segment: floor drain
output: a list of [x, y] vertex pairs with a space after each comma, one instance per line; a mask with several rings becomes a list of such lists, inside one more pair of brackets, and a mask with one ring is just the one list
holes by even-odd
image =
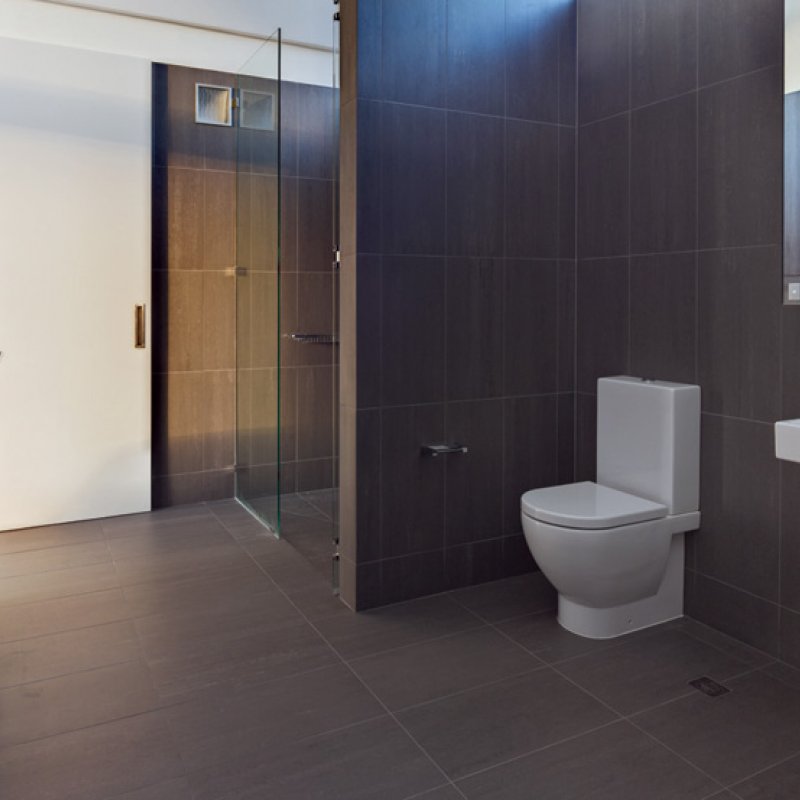
[[711, 697], [717, 697], [729, 693], [729, 689], [713, 680], [707, 677], [702, 677], [689, 682], [690, 685], [705, 694]]

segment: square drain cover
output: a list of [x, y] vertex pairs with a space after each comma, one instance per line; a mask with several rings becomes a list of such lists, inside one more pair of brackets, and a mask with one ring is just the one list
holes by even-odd
[[711, 697], [717, 697], [730, 692], [728, 688], [707, 677], [702, 677], [689, 682], [690, 685], [707, 695]]

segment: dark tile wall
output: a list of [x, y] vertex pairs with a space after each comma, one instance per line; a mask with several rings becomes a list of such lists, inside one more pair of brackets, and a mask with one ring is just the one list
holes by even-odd
[[595, 386], [600, 375], [624, 372], [698, 384], [702, 387], [701, 530], [687, 541], [686, 613], [783, 658], [800, 665], [800, 593], [796, 590], [800, 561], [800, 471], [774, 458], [772, 422], [800, 414], [800, 313], [782, 305], [782, 212], [783, 92], [782, 71], [783, 1], [777, 0], [578, 0], [579, 12], [579, 140], [577, 309], [577, 474], [580, 479], [594, 476]]
[[[460, 0], [348, 0], [342, 3], [342, 500], [342, 590], [353, 607], [364, 608], [535, 569], [520, 532], [518, 497], [527, 489], [573, 479], [575, 271], [575, 21], [573, 4]], [[456, 440], [469, 446], [468, 455], [422, 458], [421, 444]]]
[[[241, 158], [237, 177], [237, 130], [194, 124], [194, 82], [235, 86], [235, 76], [164, 65], [154, 65], [153, 263], [153, 504], [157, 507], [233, 496], [236, 396], [236, 289], [233, 269], [236, 263], [247, 271], [240, 279], [240, 334], [238, 358], [241, 365], [238, 405], [246, 436], [240, 439], [240, 459], [253, 467], [244, 477], [253, 491], [274, 483], [276, 454], [275, 430], [278, 332], [273, 311], [277, 309], [276, 234], [277, 207], [276, 144], [274, 133], [242, 130], [238, 146]], [[333, 331], [335, 296], [331, 267], [336, 146], [333, 125], [333, 96], [330, 89], [285, 82], [282, 89], [281, 281], [282, 334], [297, 330], [328, 334]], [[328, 346], [297, 346], [281, 338], [282, 455], [284, 491], [331, 487], [333, 469], [334, 351]]]

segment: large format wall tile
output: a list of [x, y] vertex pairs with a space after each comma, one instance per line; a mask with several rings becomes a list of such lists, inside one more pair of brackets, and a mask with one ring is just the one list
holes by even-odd
[[383, 410], [382, 415], [381, 456], [381, 551], [384, 557], [397, 556], [423, 551], [441, 550], [444, 546], [444, 474], [446, 457], [422, 457], [421, 449], [422, 444], [442, 442], [444, 437], [444, 408], [440, 405], [428, 405]]
[[[161, 235], [166, 239], [166, 261], [165, 268], [197, 270], [202, 268], [204, 260], [204, 242], [203, 229], [204, 207], [204, 181], [202, 172], [195, 170], [168, 168], [166, 178], [166, 225], [164, 231], [156, 234], [156, 242]], [[162, 179], [160, 175], [155, 182], [160, 189]]]
[[187, 373], [160, 374], [154, 377], [154, 391], [163, 404], [154, 407], [154, 419], [153, 475], [161, 475], [176, 473], [199, 472], [203, 469], [202, 439], [203, 429], [203, 374], [199, 372]]
[[634, 108], [688, 92], [695, 88], [697, 77], [697, 10], [698, 0], [671, 0], [665, 3], [658, 0], [631, 0], [631, 102]]
[[[560, 163], [571, 163], [570, 152], [565, 149], [563, 159], [559, 150], [559, 129], [554, 126], [510, 120], [506, 124], [505, 179], [506, 255], [515, 258], [553, 258], [558, 255], [559, 237], [559, 193]], [[574, 193], [566, 191], [567, 198]]]
[[631, 354], [630, 369], [632, 375], [693, 384], [696, 380], [696, 293], [697, 273], [695, 252], [648, 256], [631, 257], [630, 269], [630, 339]]
[[502, 256], [504, 252], [504, 237], [506, 216], [504, 191], [505, 187], [505, 175], [496, 165], [504, 162], [504, 145], [505, 123], [502, 119], [479, 115], [450, 112], [447, 116], [447, 249], [448, 255], [486, 256]]
[[646, 253], [693, 250], [696, 246], [697, 204], [697, 165], [696, 146], [697, 132], [695, 95], [688, 94], [676, 99], [655, 104], [632, 112], [631, 120], [631, 253]]
[[800, 666], [800, 614], [782, 607], [780, 619], [780, 637], [779, 652], [781, 659], [786, 661], [795, 666]]
[[619, 115], [610, 119], [580, 128], [578, 144], [580, 156], [578, 178], [578, 258], [602, 257], [622, 255], [629, 251], [629, 135], [630, 123], [627, 115]]
[[527, 395], [551, 393], [557, 391], [558, 375], [558, 266], [556, 262], [546, 261], [508, 260], [506, 264], [505, 286], [504, 377], [504, 395]]
[[[381, 364], [382, 352], [381, 309], [382, 263], [380, 256], [360, 256], [358, 262], [358, 270], [356, 292], [355, 332], [356, 362], [356, 390], [355, 405], [359, 408], [376, 407], [381, 404]], [[346, 322], [352, 312], [343, 292], [340, 312], [342, 321]], [[346, 364], [346, 355], [341, 353], [342, 364]], [[342, 393], [342, 403], [348, 403], [346, 396]]]
[[781, 493], [780, 526], [780, 604], [800, 613], [800, 582], [797, 578], [797, 566], [800, 562], [800, 493], [797, 488], [800, 484], [800, 465], [793, 462], [781, 462], [780, 467]]
[[596, 395], [579, 393], [576, 396], [576, 416], [575, 429], [576, 433], [575, 454], [575, 481], [596, 481], [596, 449], [597, 427], [597, 406]]
[[451, 259], [447, 259], [447, 277], [446, 290], [448, 306], [446, 339], [447, 391], [448, 399], [457, 400], [494, 397], [502, 394], [503, 368], [504, 294], [504, 266], [502, 261], [489, 259]]
[[699, 13], [699, 70], [700, 84], [705, 85], [724, 80], [780, 62], [783, 49], [783, 23], [784, 5], [783, 0], [701, 0], [698, 5]]
[[503, 531], [507, 534], [521, 531], [520, 500], [523, 493], [529, 490], [556, 484], [558, 480], [560, 434], [559, 417], [559, 396], [548, 396], [512, 398], [504, 400], [503, 497]]
[[782, 362], [782, 380], [781, 417], [784, 419], [800, 417], [800, 358], [793, 357], [800, 349], [800, 314], [795, 306], [787, 306], [782, 309], [782, 339], [781, 348], [784, 355]]
[[[352, 26], [345, 23], [341, 26], [342, 36], [351, 36], [349, 40], [343, 39], [341, 47], [342, 64], [341, 69], [342, 104], [354, 98], [376, 98], [381, 96], [382, 86], [382, 12], [383, 0], [359, 0], [357, 7], [357, 17], [356, 24]], [[352, 51], [348, 52], [347, 44], [352, 44]]]
[[446, 239], [445, 210], [446, 116], [445, 112], [423, 108], [390, 104], [382, 104], [381, 159], [382, 251], [388, 254], [408, 254], [436, 255], [444, 252]]
[[702, 90], [699, 99], [699, 244], [701, 248], [712, 248], [780, 243], [782, 238], [782, 119], [783, 115], [782, 70], [776, 67], [731, 80]]
[[576, 255], [576, 203], [577, 141], [576, 131], [574, 127], [559, 126], [558, 133], [558, 224], [559, 229], [558, 248], [559, 257], [563, 259], [574, 259]]
[[597, 388], [597, 378], [626, 373], [628, 366], [629, 332], [628, 259], [623, 258], [580, 261], [578, 265], [577, 286], [577, 387], [580, 392], [595, 393]]
[[359, 534], [356, 544], [357, 548], [356, 557], [359, 562], [378, 561], [382, 554], [381, 527], [381, 411], [377, 409], [356, 411], [356, 434], [358, 450], [356, 454], [356, 474], [355, 479], [359, 490], [356, 509], [357, 519], [356, 523]]
[[304, 178], [331, 179], [335, 177], [335, 167], [338, 143], [338, 134], [336, 128], [336, 96], [326, 87], [303, 84], [294, 84], [293, 89], [295, 95], [293, 112], [297, 117], [298, 135], [297, 139], [298, 161], [297, 175]]
[[384, 257], [383, 262], [381, 311], [382, 374], [382, 402], [387, 405], [433, 402], [444, 398], [444, 308], [445, 268], [444, 259], [403, 257]]
[[[506, 7], [507, 72], [506, 76], [507, 114], [511, 118], [554, 123], [566, 120], [568, 106], [574, 105], [574, 88], [572, 71], [566, 68], [574, 56], [574, 49], [564, 45], [574, 37], [570, 4], [552, 1], [531, 3], [520, 0], [508, 0]], [[572, 91], [566, 91], [567, 83]]]
[[[357, 211], [355, 225], [356, 240], [354, 244], [353, 252], [366, 253], [381, 253], [382, 232], [381, 228], [383, 216], [382, 203], [382, 172], [381, 159], [382, 153], [381, 130], [382, 103], [366, 101], [359, 101], [356, 108], [355, 135], [359, 144], [357, 152], [353, 157], [356, 162], [356, 197], [352, 202], [354, 207], [357, 201]], [[345, 206], [345, 195], [343, 193], [340, 224], [343, 252], [347, 252], [346, 245], [346, 228], [342, 223], [347, 217]], [[347, 159], [351, 157], [347, 148], [343, 148], [340, 167], [343, 176], [347, 174]], [[343, 111], [343, 120], [348, 116]], [[346, 135], [344, 126], [342, 136]]]
[[574, 261], [560, 261], [558, 267], [558, 377], [557, 386], [559, 392], [573, 392], [575, 387], [576, 341], [576, 265]]
[[691, 600], [685, 611], [688, 615], [772, 655], [778, 655], [779, 627], [779, 606], [733, 587], [697, 573], [694, 577]]
[[[232, 171], [206, 171], [203, 176], [204, 180], [205, 203], [203, 225], [204, 241], [203, 264], [205, 269], [229, 269], [234, 266], [236, 226], [236, 173]], [[231, 170], [233, 163], [227, 162], [226, 167]]]
[[[330, 273], [333, 260], [334, 239], [333, 220], [334, 209], [333, 204], [336, 185], [333, 181], [314, 179], [299, 179], [297, 183], [298, 198], [297, 227], [298, 234], [297, 255], [297, 270], [314, 271]], [[282, 268], [284, 268], [285, 253], [282, 253]]]
[[193, 169], [202, 169], [204, 164], [204, 144], [202, 130], [194, 121], [195, 82], [199, 79], [199, 74], [187, 69], [173, 68], [158, 64], [153, 68], [153, 79], [154, 167], [181, 167]]
[[578, 90], [579, 121], [581, 125], [627, 110], [629, 101], [629, 58], [630, 0], [581, 0], [579, 4], [578, 45]]
[[703, 390], [703, 409], [711, 412], [772, 422], [780, 416], [780, 365], [776, 356], [781, 346], [780, 326], [781, 268], [780, 247], [768, 248], [751, 248], [701, 253], [699, 257], [699, 326], [698, 333], [699, 355], [698, 374]]
[[446, 92], [446, 66], [447, 62], [446, 39], [446, 0], [412, 0], [399, 4], [391, 0], [382, 0], [382, 54], [383, 96], [387, 100], [426, 106], [444, 107]]
[[449, 109], [502, 116], [505, 110], [506, 49], [500, 45], [506, 38], [506, 22], [503, 14], [498, 14], [496, 8], [482, 0], [447, 0], [447, 104]]
[[696, 569], [703, 574], [773, 602], [778, 602], [779, 552], [779, 478], [778, 463], [774, 457], [773, 427], [764, 424], [703, 414], [701, 448], [701, 530], [695, 539]]
[[446, 493], [445, 538], [446, 546], [496, 538], [502, 524], [503, 466], [503, 401], [499, 399], [447, 404], [446, 441], [462, 443], [468, 447], [468, 453], [446, 457]]

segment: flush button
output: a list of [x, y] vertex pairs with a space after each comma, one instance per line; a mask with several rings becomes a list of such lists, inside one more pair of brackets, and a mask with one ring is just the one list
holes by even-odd
[[786, 297], [787, 301], [800, 301], [800, 282], [792, 282], [787, 284]]

